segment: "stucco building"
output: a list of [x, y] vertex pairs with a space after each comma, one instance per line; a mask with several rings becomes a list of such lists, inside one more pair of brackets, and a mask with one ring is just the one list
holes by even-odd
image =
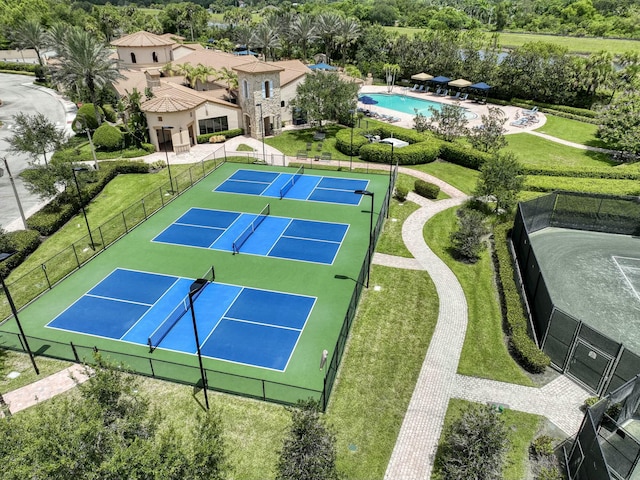
[[[246, 134], [256, 138], [280, 133], [283, 126], [293, 120], [289, 103], [295, 96], [297, 87], [311, 71], [300, 61], [263, 62], [252, 56], [238, 56], [228, 53], [205, 49], [198, 44], [182, 44], [169, 35], [157, 35], [142, 31], [112, 41], [123, 68], [122, 73], [126, 78], [113, 85], [121, 96], [131, 93], [135, 87], [139, 93], [151, 92], [150, 98], [146, 97], [141, 106], [147, 117], [151, 142], [160, 150], [172, 150], [178, 153], [189, 151], [190, 147], [195, 144], [198, 135], [239, 128], [243, 128]], [[238, 77], [238, 86], [237, 90], [215, 75], [210, 75], [206, 82], [196, 81], [194, 87], [185, 86], [185, 76], [172, 74], [176, 66], [188, 64], [194, 67], [202, 65], [221, 71], [225, 69], [236, 73]]]

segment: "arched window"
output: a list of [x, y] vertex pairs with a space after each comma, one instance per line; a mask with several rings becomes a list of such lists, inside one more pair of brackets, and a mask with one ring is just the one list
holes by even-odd
[[264, 91], [263, 89], [264, 94], [264, 98], [270, 98], [271, 88], [271, 82], [267, 80], [267, 81], [264, 82]]
[[242, 82], [243, 93], [243, 97], [246, 99], [250, 98], [249, 97], [249, 92], [248, 83], [246, 79]]
[[131, 61], [134, 65], [136, 62], [136, 58], [135, 53], [131, 52]]
[[154, 63], [158, 63], [158, 57], [155, 51], [153, 52], [152, 53], [152, 59]]

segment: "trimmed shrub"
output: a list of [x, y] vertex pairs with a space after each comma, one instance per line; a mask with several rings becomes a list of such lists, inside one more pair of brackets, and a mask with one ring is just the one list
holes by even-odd
[[212, 135], [209, 139], [209, 143], [222, 143], [226, 141], [226, 137], [223, 135]]
[[35, 74], [36, 70], [39, 65], [35, 64], [22, 63], [4, 62], [0, 62], [0, 70], [8, 71], [23, 72], [31, 73]]
[[448, 142], [442, 142], [440, 148], [439, 156], [443, 160], [469, 168], [479, 170], [482, 165], [492, 155], [460, 144]]
[[30, 229], [37, 230], [42, 236], [48, 236], [54, 233], [65, 224], [68, 220], [72, 218], [76, 211], [75, 206], [69, 203], [56, 199], [48, 204], [40, 210], [27, 219], [27, 224]]
[[367, 131], [368, 133], [378, 135], [382, 138], [388, 138], [390, 137], [399, 139], [407, 142], [411, 144], [422, 142], [434, 138], [432, 135], [426, 132], [420, 133], [414, 130], [387, 124], [383, 124]]
[[31, 253], [37, 249], [40, 244], [40, 235], [38, 231], [34, 230], [20, 230], [3, 234], [3, 248], [5, 247], [10, 251], [17, 252], [11, 257], [0, 264], [0, 275], [6, 276], [13, 269], [22, 263], [27, 257]]
[[[440, 151], [440, 146], [437, 140], [432, 140], [428, 142], [425, 141], [400, 148], [394, 149], [393, 161], [397, 162], [401, 165], [408, 165], [423, 164], [432, 162], [437, 158]], [[389, 163], [391, 160], [391, 147], [389, 144], [374, 143], [364, 145], [359, 149], [361, 159], [377, 163]]]
[[227, 139], [242, 135], [244, 134], [244, 130], [240, 128], [238, 129], [232, 129], [230, 130], [217, 132], [209, 134], [197, 135], [197, 143], [199, 144], [208, 143], [210, 138], [215, 135], [222, 135]]
[[537, 347], [533, 340], [529, 337], [527, 329], [527, 320], [519, 290], [515, 282], [515, 272], [508, 246], [508, 224], [501, 224], [494, 227], [494, 260], [498, 277], [497, 283], [500, 294], [503, 313], [512, 354], [522, 367], [533, 373], [542, 373], [550, 363], [549, 357]]
[[530, 451], [533, 456], [538, 457], [550, 456], [554, 454], [553, 442], [553, 438], [547, 435], [543, 435], [536, 438], [530, 445]]
[[396, 197], [398, 201], [402, 202], [406, 201], [408, 193], [408, 188], [398, 185], [395, 190], [395, 197]]
[[522, 168], [523, 173], [529, 175], [556, 176], [582, 178], [617, 179], [634, 180], [640, 180], [640, 164], [635, 165], [626, 165], [622, 167], [613, 168], [609, 167], [605, 168], [595, 167], [575, 167], [569, 168], [561, 166], [539, 166], [523, 165]]
[[103, 113], [104, 111], [105, 119], [109, 122], [114, 123], [117, 121], [117, 117], [116, 112], [112, 105], [108, 104], [106, 104], [102, 106]]
[[415, 181], [414, 187], [414, 191], [419, 195], [425, 198], [430, 199], [436, 199], [440, 191], [440, 187], [434, 184], [419, 179]]
[[113, 151], [122, 147], [124, 138], [122, 133], [118, 128], [104, 122], [93, 134], [93, 141], [96, 147], [109, 151]]
[[351, 128], [338, 130], [335, 136], [336, 142], [335, 146], [337, 150], [346, 155], [358, 156], [360, 148], [364, 145], [368, 144], [369, 142], [367, 138], [363, 136], [365, 130], [358, 128], [353, 128], [353, 152], [351, 149]]
[[[88, 103], [82, 105], [78, 110], [75, 118], [72, 124], [72, 128], [76, 133], [86, 128], [93, 130], [97, 129], [99, 125], [96, 115], [93, 103]], [[98, 113], [102, 118], [104, 115], [104, 111], [98, 106]]]

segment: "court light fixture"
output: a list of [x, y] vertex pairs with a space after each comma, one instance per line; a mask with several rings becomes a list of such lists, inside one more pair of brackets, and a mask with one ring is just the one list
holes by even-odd
[[370, 269], [372, 261], [373, 251], [373, 217], [374, 201], [375, 193], [367, 190], [355, 190], [354, 193], [359, 195], [368, 196], [371, 198], [370, 219], [370, 229], [368, 253], [369, 255], [367, 269], [367, 273], [366, 288], [369, 288]]
[[[0, 271], [0, 284], [4, 292], [17, 325], [25, 348], [30, 358], [32, 364], [37, 375], [39, 375], [39, 370], [35, 361], [35, 359], [28, 343], [28, 341], [19, 319], [16, 307], [4, 280], [4, 276]], [[17, 252], [0, 252], [0, 262], [2, 262], [13, 256]]]
[[77, 190], [78, 197], [80, 205], [85, 221], [89, 236], [91, 248], [95, 251], [95, 244], [92, 235], [88, 220], [84, 206], [79, 185], [77, 177], [77, 172], [85, 172], [89, 169], [85, 167], [73, 167], [72, 170], [75, 183]]

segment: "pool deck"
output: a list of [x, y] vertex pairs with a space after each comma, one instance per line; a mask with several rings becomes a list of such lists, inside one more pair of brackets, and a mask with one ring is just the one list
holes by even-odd
[[[505, 124], [506, 134], [519, 133], [526, 131], [531, 131], [540, 127], [546, 122], [546, 116], [540, 112], [536, 113], [535, 118], [539, 121], [536, 123], [532, 123], [526, 126], [514, 126], [510, 124], [523, 116], [523, 108], [512, 106], [503, 106], [488, 104], [481, 104], [468, 100], [457, 103], [461, 106], [476, 114], [476, 118], [469, 120], [468, 127], [471, 128], [482, 124], [481, 115], [487, 115], [489, 106], [496, 106], [504, 112], [508, 119]], [[379, 114], [391, 115], [400, 119], [400, 121], [391, 123], [405, 128], [413, 128], [413, 121], [414, 115], [400, 112], [375, 105], [366, 105], [358, 102], [358, 107], [366, 109]], [[406, 87], [395, 86], [391, 93], [426, 100], [447, 104], [453, 104], [457, 101], [447, 95], [447, 97], [437, 96], [432, 93], [417, 93]], [[360, 89], [359, 94], [376, 93], [387, 93], [387, 86], [364, 86]]]

